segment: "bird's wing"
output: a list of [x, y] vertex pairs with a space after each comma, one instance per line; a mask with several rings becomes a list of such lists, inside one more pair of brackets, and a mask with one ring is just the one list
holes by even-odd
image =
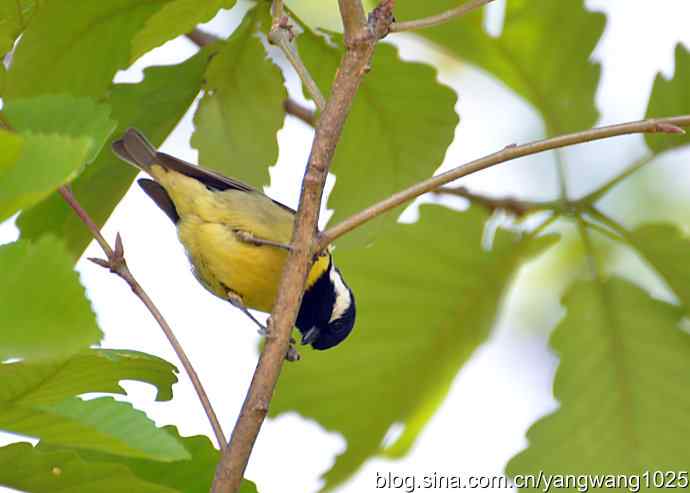
[[175, 224], [179, 222], [180, 217], [172, 200], [166, 190], [157, 182], [153, 180], [145, 178], [141, 178], [137, 182], [144, 191]]
[[[138, 130], [131, 128], [124, 133], [123, 137], [112, 144], [113, 151], [122, 159], [147, 172], [153, 163], [195, 179], [214, 190], [223, 191], [231, 189], [247, 192], [263, 193], [240, 181], [226, 177], [216, 172], [157, 151]], [[295, 214], [293, 209], [275, 200], [270, 199], [277, 205]]]

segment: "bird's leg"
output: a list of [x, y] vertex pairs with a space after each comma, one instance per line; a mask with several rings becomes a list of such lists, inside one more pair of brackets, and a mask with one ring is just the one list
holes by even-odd
[[[270, 315], [267, 321], [267, 327], [262, 324], [252, 315], [244, 304], [241, 296], [233, 291], [226, 288], [227, 292], [226, 296], [228, 300], [232, 305], [240, 310], [256, 324], [259, 328], [258, 332], [261, 336], [268, 337], [271, 331], [271, 320]], [[299, 361], [301, 357], [295, 346], [296, 341], [291, 336], [289, 343], [288, 351], [285, 356], [285, 360], [292, 362]]]
[[268, 336], [269, 332], [268, 328], [259, 322], [250, 312], [244, 304], [241, 296], [234, 292], [228, 289], [227, 292], [226, 297], [232, 305], [240, 310], [248, 317], [259, 327], [258, 331], [260, 335], [264, 336]]
[[265, 239], [258, 238], [251, 233], [243, 230], [235, 229], [234, 228], [233, 232], [238, 239], [246, 243], [251, 244], [257, 246], [271, 246], [291, 251], [292, 249], [290, 245]]

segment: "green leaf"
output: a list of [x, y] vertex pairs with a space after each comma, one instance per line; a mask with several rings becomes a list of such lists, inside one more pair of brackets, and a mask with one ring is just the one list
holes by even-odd
[[32, 98], [11, 100], [4, 106], [3, 111], [12, 128], [20, 133], [25, 132], [66, 135], [72, 137], [88, 137], [92, 140], [87, 162], [92, 162], [101, 150], [106, 140], [115, 128], [116, 122], [110, 119], [111, 108], [106, 104], [98, 103], [88, 98], [79, 98], [67, 95], [47, 95]]
[[[678, 42], [675, 52], [675, 70], [673, 78], [667, 79], [661, 73], [656, 76], [646, 113], [646, 118], [671, 116], [690, 113], [690, 51]], [[658, 153], [690, 143], [690, 135], [662, 134], [645, 134], [646, 143], [652, 151]]]
[[[181, 437], [177, 429], [173, 425], [162, 428], [184, 446], [191, 456], [190, 460], [167, 462], [128, 458], [93, 452], [81, 452], [82, 455], [92, 461], [115, 462], [124, 465], [141, 479], [173, 488], [177, 491], [188, 493], [207, 493], [210, 489], [220, 455], [206, 436]], [[251, 481], [243, 480], [239, 493], [256, 493], [256, 487]]]
[[109, 118], [110, 108], [107, 104], [99, 104], [87, 98], [78, 98], [66, 95], [47, 95], [39, 97], [6, 101], [3, 108], [3, 119], [11, 128], [20, 133], [24, 141], [23, 152], [14, 166], [0, 166], [2, 182], [0, 186], [0, 222], [20, 209], [26, 208], [42, 200], [55, 189], [74, 178], [83, 165], [95, 159], [116, 124]]
[[95, 317], [77, 274], [73, 269], [73, 261], [65, 250], [64, 245], [58, 239], [47, 236], [35, 242], [22, 241], [0, 246], [0, 303], [2, 315], [0, 319], [0, 361], [13, 357], [55, 359], [68, 356], [92, 344], [98, 343], [102, 335], [97, 326]]
[[93, 144], [90, 138], [85, 137], [75, 138], [59, 135], [46, 135], [26, 133], [22, 137], [23, 142], [21, 154], [15, 164], [0, 171], [0, 221], [7, 219], [18, 210], [26, 208], [40, 201], [62, 185], [72, 180], [82, 167], [86, 160]]
[[[439, 206], [422, 206], [418, 223], [399, 225], [362, 254], [361, 250], [336, 251], [335, 259], [357, 300], [357, 324], [350, 338], [341, 346], [325, 352], [309, 351], [298, 365], [290, 365], [284, 369], [271, 409], [273, 415], [296, 410], [307, 418], [313, 418], [326, 428], [343, 434], [348, 443], [347, 451], [337, 458], [334, 468], [326, 474], [327, 488], [340, 484], [374, 454], [397, 457], [406, 453], [428, 421], [438, 409], [458, 371], [489, 334], [502, 296], [518, 266], [527, 258], [543, 250], [554, 238], [542, 238], [535, 241], [520, 241], [516, 235], [503, 230], [497, 231], [489, 251], [480, 244], [488, 213], [475, 207], [462, 214]], [[404, 432], [394, 445], [384, 449], [381, 441], [394, 423], [404, 423]], [[421, 260], [425, 263], [423, 269], [403, 268]]]
[[[372, 69], [361, 85], [337, 148], [331, 169], [336, 176], [336, 185], [329, 199], [328, 206], [335, 210], [331, 223], [336, 223], [356, 212], [406, 187], [431, 176], [442, 163], [447, 148], [453, 140], [458, 117], [454, 110], [456, 95], [451, 89], [438, 83], [435, 70], [424, 64], [404, 62], [398, 57], [396, 48], [382, 43], [377, 49], [372, 62]], [[330, 38], [337, 43], [337, 48], [330, 47], [323, 38], [308, 31], [298, 37], [299, 51], [321, 89], [327, 94], [342, 54], [342, 36], [333, 34]], [[371, 240], [374, 230], [395, 223], [397, 215], [387, 214], [354, 231], [339, 241], [339, 245], [360, 244]]]
[[[483, 9], [439, 26], [418, 31], [419, 35], [439, 45], [458, 57], [486, 70], [534, 106], [544, 119], [548, 136], [590, 128], [599, 117], [594, 100], [600, 73], [600, 65], [590, 62], [590, 56], [603, 32], [605, 21], [604, 14], [586, 11], [583, 0], [511, 0], [506, 3], [505, 20], [502, 33], [497, 37], [490, 36], [483, 28]], [[458, 6], [457, 0], [437, 0], [433, 2], [422, 2], [415, 0], [402, 0], [396, 3], [396, 18], [401, 21], [416, 19], [439, 13]]]
[[[119, 137], [130, 125], [144, 132], [154, 145], [160, 145], [177, 124], [197, 95], [209, 55], [208, 50], [204, 50], [179, 65], [155, 67], [145, 69], [143, 82], [135, 84], [114, 84], [109, 102], [112, 108], [112, 118], [118, 121], [118, 127], [113, 137]], [[113, 155], [109, 142], [101, 151], [98, 157], [72, 184], [74, 194], [96, 223], [101, 227], [128, 189], [137, 173], [135, 168], [124, 163]], [[91, 235], [81, 222], [59, 196], [54, 195], [31, 209], [23, 212], [17, 222], [24, 238], [36, 238], [47, 232], [63, 237], [70, 253], [77, 260], [91, 240]]]
[[130, 403], [114, 401], [110, 396], [86, 401], [76, 398], [70, 398], [54, 404], [37, 406], [5, 405], [0, 409], [0, 429], [23, 435], [37, 438], [49, 444], [103, 452], [118, 455], [165, 461], [189, 460], [190, 455], [181, 444], [167, 433], [159, 428], [141, 411], [134, 409]]
[[322, 28], [329, 31], [342, 33], [343, 31], [341, 18], [337, 3], [332, 1], [314, 0], [285, 0], [284, 3], [294, 15], [307, 25], [313, 28]]
[[24, 143], [24, 139], [16, 133], [0, 129], [0, 174], [13, 167], [20, 156]]
[[684, 312], [677, 307], [654, 299], [635, 285], [618, 278], [605, 281], [578, 282], [565, 297], [567, 315], [552, 334], [551, 344], [560, 357], [560, 365], [555, 376], [554, 395], [562, 405], [557, 411], [534, 424], [528, 432], [529, 447], [511, 460], [506, 469], [510, 475], [536, 473], [557, 474], [640, 474], [646, 470], [676, 471], [686, 469], [690, 461], [690, 426], [687, 419], [690, 399], [687, 389], [690, 382], [690, 336], [678, 327]]
[[117, 70], [127, 66], [130, 59], [132, 38], [142, 28], [149, 17], [160, 8], [163, 0], [143, 1], [137, 0], [112, 0], [105, 2], [86, 0], [56, 0], [49, 2], [42, 2], [21, 39], [14, 54], [7, 78], [4, 96], [9, 99], [49, 93], [67, 93], [77, 95], [100, 97], [106, 93]]
[[258, 187], [269, 182], [268, 167], [276, 162], [278, 155], [277, 132], [282, 127], [284, 119], [283, 103], [287, 96], [280, 71], [266, 56], [265, 50], [258, 35], [261, 30], [266, 30], [270, 24], [268, 13], [268, 4], [256, 7], [245, 16], [244, 20], [211, 61], [206, 74], [205, 94], [200, 103], [194, 118], [196, 129], [192, 137], [191, 145], [199, 150], [199, 163], [227, 175], [236, 177]]
[[16, 443], [0, 448], [0, 484], [23, 491], [38, 493], [174, 493], [175, 490], [141, 480], [129, 470], [125, 466], [84, 460], [78, 453], [70, 450], [43, 451], [40, 447], [36, 448], [27, 443]]
[[0, 382], [4, 382], [4, 387], [0, 387], [0, 400], [25, 405], [47, 404], [61, 401], [66, 398], [90, 392], [126, 393], [118, 383], [122, 380], [134, 380], [143, 381], [155, 386], [158, 391], [156, 401], [170, 400], [172, 396], [172, 385], [177, 382], [177, 370], [173, 365], [158, 357], [135, 351], [108, 349], [88, 349], [74, 355], [66, 360], [54, 362], [19, 362], [0, 365]]
[[[290, 12], [297, 17], [307, 25], [313, 28], [321, 28], [328, 31], [342, 33], [343, 31], [342, 22], [337, 2], [334, 0], [327, 1], [321, 0], [284, 0], [284, 4], [289, 8]], [[378, 0], [361, 0], [365, 11], [371, 11], [379, 3]]]
[[6, 0], [0, 3], [0, 60], [11, 50], [16, 39], [28, 24], [33, 15], [36, 4], [36, 0]]
[[229, 9], [235, 4], [237, 0], [172, 0], [167, 3], [157, 12], [150, 17], [142, 29], [134, 38], [132, 42], [132, 52], [130, 61], [132, 62], [148, 51], [164, 43], [169, 40], [193, 30], [197, 25], [211, 20], [221, 8]]
[[630, 239], [636, 250], [656, 269], [686, 308], [686, 312], [690, 312], [690, 241], [675, 225], [667, 224], [650, 224], [639, 227], [630, 234]]

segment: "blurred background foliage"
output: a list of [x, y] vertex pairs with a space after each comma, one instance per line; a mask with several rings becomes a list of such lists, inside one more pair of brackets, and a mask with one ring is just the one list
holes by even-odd
[[[690, 303], [690, 207], [687, 136], [649, 135], [564, 149], [492, 170], [486, 177], [508, 177], [491, 183], [471, 179], [466, 182], [491, 199], [474, 202], [441, 193], [419, 199], [411, 208], [390, 213], [337, 242], [337, 260], [358, 298], [358, 328], [344, 346], [324, 353], [307, 352], [300, 363], [286, 367], [270, 411], [274, 417], [294, 411], [345, 437], [347, 447], [324, 476], [323, 489], [340, 486], [373, 457], [405, 457], [444, 400], [454, 379], [508, 312], [513, 326], [542, 333], [559, 359], [553, 391], [559, 409], [535, 422], [527, 434], [528, 446], [508, 463], [506, 474], [547, 473], [640, 473], [646, 470], [679, 470], [689, 465], [690, 349], [687, 320]], [[174, 426], [161, 427], [134, 406], [105, 397], [82, 399], [88, 393], [125, 394], [120, 380], [135, 380], [156, 386], [158, 400], [171, 400], [178, 369], [162, 359], [133, 349], [97, 349], [103, 334], [73, 266], [90, 243], [90, 235], [54, 190], [67, 182], [96, 223], [103, 226], [132, 183], [136, 172], [113, 158], [109, 143], [130, 125], [140, 129], [159, 146], [192, 106], [195, 130], [189, 144], [198, 150], [200, 163], [256, 185], [267, 185], [281, 150], [277, 136], [286, 119], [282, 101], [303, 96], [290, 81], [295, 75], [264, 37], [271, 24], [269, 1], [227, 0], [80, 1], [0, 0], [0, 98], [0, 221], [15, 216], [21, 239], [0, 247], [0, 429], [34, 439], [0, 448], [0, 485], [31, 492], [76, 491], [207, 492], [219, 453], [206, 437], [183, 437]], [[535, 118], [507, 142], [553, 136], [611, 122], [599, 112], [600, 64], [591, 57], [607, 25], [606, 15], [586, 9], [582, 0], [506, 0], [499, 28], [489, 28], [485, 8], [450, 23], [409, 35], [396, 35], [380, 45], [353, 108], [332, 166], [337, 183], [327, 201], [332, 224], [410, 184], [461, 163], [447, 160], [466, 121], [462, 105], [477, 95], [456, 92], [437, 76], [444, 63], [467, 64], [529, 106]], [[295, 45], [325, 95], [344, 49], [336, 0], [290, 0], [285, 2], [297, 35]], [[213, 18], [220, 9], [232, 9], [239, 26], [180, 63], [148, 67], [139, 83], [114, 82], [115, 75], [154, 48]], [[690, 52], [680, 43], [675, 47], [673, 76], [657, 75], [644, 114], [654, 118], [690, 113]], [[395, 14], [400, 21], [424, 17], [457, 6], [457, 0], [397, 0]], [[492, 199], [507, 195], [524, 203], [519, 215], [491, 206]], [[489, 129], [501, 130], [501, 114], [486, 114]], [[409, 59], [410, 46], [422, 46], [427, 60]], [[242, 491], [257, 491], [254, 484], [245, 480]], [[225, 391], [244, 393], [244, 384]]]

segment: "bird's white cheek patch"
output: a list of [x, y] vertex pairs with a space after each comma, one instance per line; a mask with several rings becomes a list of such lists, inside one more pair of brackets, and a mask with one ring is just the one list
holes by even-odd
[[335, 301], [329, 323], [341, 317], [351, 304], [351, 297], [350, 292], [344, 283], [339, 273], [332, 266], [329, 275], [335, 289]]

